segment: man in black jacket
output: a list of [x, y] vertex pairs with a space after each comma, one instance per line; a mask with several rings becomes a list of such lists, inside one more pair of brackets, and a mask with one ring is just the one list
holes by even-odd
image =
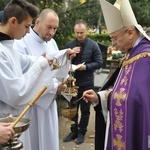
[[[82, 20], [79, 20], [75, 23], [74, 30], [76, 37], [74, 40], [70, 41], [66, 44], [65, 48], [69, 48], [80, 47], [81, 49], [80, 53], [72, 60], [72, 64], [78, 65], [84, 63], [79, 69], [74, 72], [74, 76], [76, 79], [76, 85], [79, 86], [78, 92], [78, 96], [77, 97], [73, 97], [70, 104], [69, 103], [70, 107], [75, 107], [73, 103], [76, 99], [78, 99], [82, 96], [83, 92], [89, 89], [93, 89], [94, 87], [94, 71], [102, 67], [102, 55], [99, 47], [97, 43], [94, 41], [86, 37], [87, 31], [87, 26], [86, 22]], [[76, 104], [77, 109], [77, 113], [75, 117], [72, 120], [76, 123], [72, 125], [71, 126], [71, 133], [66, 137], [65, 137], [63, 141], [66, 142], [73, 140], [77, 138], [76, 143], [76, 144], [80, 144], [83, 143], [85, 134], [86, 133], [90, 115], [90, 106], [91, 102], [86, 103], [85, 101], [81, 100]], [[79, 120], [78, 115], [79, 106], [80, 104], [81, 116], [80, 121], [77, 120]]]

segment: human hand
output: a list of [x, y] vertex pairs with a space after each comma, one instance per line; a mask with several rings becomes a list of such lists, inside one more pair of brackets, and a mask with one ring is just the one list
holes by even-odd
[[13, 117], [13, 115], [11, 114], [9, 114], [8, 118], [12, 119]]
[[77, 56], [75, 55], [80, 52], [80, 47], [75, 47], [72, 49], [69, 48], [69, 50], [68, 48], [66, 52], [67, 54], [68, 59], [72, 59]]
[[46, 58], [46, 53], [45, 51], [42, 55], [42, 56]]
[[0, 144], [4, 144], [5, 143], [14, 136], [15, 132], [14, 131], [10, 126], [10, 123], [0, 123]]
[[85, 100], [88, 104], [88, 100], [89, 101], [96, 103], [98, 102], [98, 97], [96, 93], [92, 90], [88, 90], [84, 92], [83, 95], [83, 100]]
[[81, 71], [86, 70], [86, 65], [79, 64], [76, 66], [80, 65], [82, 66], [77, 69], [77, 70]]
[[52, 65], [55, 58], [47, 58], [47, 60], [50, 67]]
[[62, 82], [64, 83], [60, 82], [57, 89], [57, 93], [59, 94], [67, 87], [66, 82]]
[[46, 57], [46, 53], [45, 52], [40, 56], [42, 56], [47, 59], [49, 66], [51, 66], [52, 65], [55, 58], [48, 58]]
[[108, 89], [105, 94], [105, 99], [108, 100], [108, 96], [113, 89]]

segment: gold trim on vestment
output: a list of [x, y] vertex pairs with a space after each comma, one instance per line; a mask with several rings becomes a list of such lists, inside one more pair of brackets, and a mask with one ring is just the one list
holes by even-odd
[[123, 68], [124, 67], [127, 65], [128, 65], [134, 62], [135, 61], [139, 60], [141, 58], [146, 57], [150, 57], [150, 52], [145, 52], [141, 53], [127, 60], [124, 60], [121, 67]]

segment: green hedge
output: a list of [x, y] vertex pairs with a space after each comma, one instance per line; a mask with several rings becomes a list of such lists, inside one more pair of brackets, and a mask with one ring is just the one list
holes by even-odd
[[[111, 43], [110, 38], [108, 34], [87, 34], [87, 38], [88, 36], [89, 38], [94, 40], [95, 41], [99, 43], [101, 43], [108, 46], [112, 44]], [[75, 38], [75, 34], [73, 34], [67, 37], [62, 36], [64, 35], [60, 35], [55, 38], [58, 45], [60, 49], [63, 49], [66, 43], [67, 42], [73, 40]]]
[[110, 38], [108, 34], [88, 34], [87, 36], [91, 39], [92, 39], [97, 42], [100, 43], [101, 43], [108, 46], [112, 44], [111, 43]]

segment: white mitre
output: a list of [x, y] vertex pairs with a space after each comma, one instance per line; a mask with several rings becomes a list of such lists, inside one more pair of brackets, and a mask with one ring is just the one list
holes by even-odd
[[117, 1], [113, 5], [105, 0], [100, 0], [100, 2], [101, 6], [105, 21], [107, 28], [109, 34], [117, 31], [118, 30], [128, 26], [134, 25], [140, 32], [140, 33], [150, 41], [150, 39], [141, 26], [141, 25], [138, 24], [132, 9], [130, 4], [129, 0], [115, 0]]

